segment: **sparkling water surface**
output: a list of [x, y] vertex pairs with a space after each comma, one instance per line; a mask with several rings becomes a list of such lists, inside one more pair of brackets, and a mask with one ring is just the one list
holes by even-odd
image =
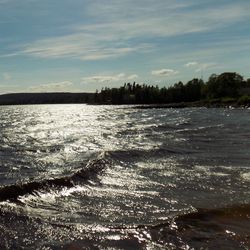
[[[90, 175], [74, 182], [72, 186], [51, 184], [21, 195], [16, 198], [2, 199], [0, 203], [1, 215], [0, 225], [2, 229], [0, 247], [8, 249], [24, 248], [31, 249], [82, 249], [88, 248], [113, 249], [131, 249], [135, 248], [152, 249], [167, 247], [171, 249], [192, 247], [192, 243], [180, 239], [154, 240], [154, 234], [147, 227], [164, 223], [183, 214], [195, 213], [200, 209], [215, 209], [250, 204], [250, 110], [236, 109], [216, 109], [196, 108], [174, 109], [139, 109], [133, 106], [52, 105], [25, 106], [0, 106], [0, 183], [2, 190], [9, 186], [19, 187], [27, 183], [41, 183], [45, 180], [52, 180], [65, 177], [70, 178], [78, 171], [97, 166], [100, 162], [103, 166], [100, 171], [92, 170]], [[247, 243], [241, 243], [240, 247], [247, 250]]]

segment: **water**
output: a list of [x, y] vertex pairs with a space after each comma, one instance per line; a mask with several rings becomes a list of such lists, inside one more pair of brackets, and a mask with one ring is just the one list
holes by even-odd
[[199, 108], [177, 109], [138, 109], [132, 106], [45, 105], [36, 106], [10, 106], [0, 107], [0, 229], [0, 249], [175, 249], [219, 249], [248, 249], [250, 244], [250, 124], [250, 110], [236, 109], [211, 109]]

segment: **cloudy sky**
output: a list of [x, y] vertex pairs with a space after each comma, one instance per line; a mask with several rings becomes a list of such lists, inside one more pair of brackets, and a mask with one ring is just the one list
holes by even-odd
[[0, 0], [0, 93], [15, 92], [66, 91], [94, 91], [105, 86], [119, 86], [125, 82], [143, 82], [167, 86], [179, 80], [185, 82], [190, 79], [203, 76], [205, 81], [210, 74], [228, 71], [235, 71], [241, 74], [246, 78], [250, 77], [250, 0], [206, 0], [202, 1], [192, 0], [27, 0]]

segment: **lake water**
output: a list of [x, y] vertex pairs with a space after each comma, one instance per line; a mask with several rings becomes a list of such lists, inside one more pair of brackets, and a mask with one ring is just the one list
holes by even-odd
[[4, 106], [0, 107], [0, 249], [172, 249], [202, 249], [249, 249], [250, 243], [250, 110], [238, 109], [215, 109], [197, 108], [175, 109], [141, 109], [131, 106], [50, 105], [39, 105], [35, 106]]

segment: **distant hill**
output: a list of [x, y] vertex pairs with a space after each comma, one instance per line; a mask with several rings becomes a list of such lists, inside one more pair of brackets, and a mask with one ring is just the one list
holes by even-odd
[[6, 94], [0, 95], [0, 105], [11, 105], [32, 104], [58, 104], [77, 103], [90, 103], [94, 102], [94, 93], [68, 93], [64, 92], [58, 93], [59, 92], [55, 93], [18, 93]]

